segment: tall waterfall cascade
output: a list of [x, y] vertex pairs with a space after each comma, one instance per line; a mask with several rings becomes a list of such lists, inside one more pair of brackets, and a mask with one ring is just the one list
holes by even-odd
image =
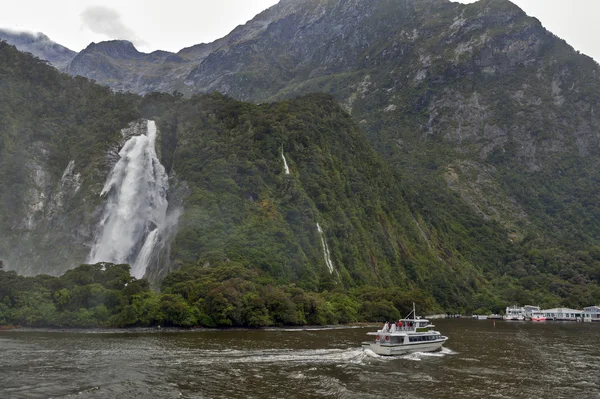
[[131, 275], [142, 279], [163, 232], [167, 227], [167, 207], [168, 176], [158, 158], [155, 148], [157, 129], [154, 121], [148, 121], [146, 134], [131, 137], [125, 144], [119, 153], [120, 158], [111, 171], [101, 193], [107, 200], [103, 214], [97, 230], [96, 238], [89, 257], [88, 263], [106, 262], [131, 264]]
[[322, 245], [325, 259], [325, 262], [330, 272], [330, 274], [333, 274], [334, 268], [331, 258], [330, 252], [327, 244], [325, 239], [323, 231], [318, 222], [317, 224], [317, 229], [319, 233], [321, 240]]
[[290, 174], [290, 170], [288, 166], [287, 161], [284, 154], [283, 148], [283, 146], [281, 150], [281, 154], [284, 164], [284, 170], [286, 175], [288, 175]]

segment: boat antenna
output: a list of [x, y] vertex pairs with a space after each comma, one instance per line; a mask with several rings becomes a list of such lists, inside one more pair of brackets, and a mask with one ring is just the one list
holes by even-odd
[[413, 301], [413, 308], [411, 312], [403, 318], [406, 319], [408, 319], [411, 315], [412, 314], [414, 319], [416, 319], [415, 303]]

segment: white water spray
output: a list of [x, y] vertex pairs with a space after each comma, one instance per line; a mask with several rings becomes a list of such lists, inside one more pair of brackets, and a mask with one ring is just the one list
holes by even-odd
[[318, 222], [317, 225], [317, 229], [320, 235], [322, 245], [325, 259], [325, 262], [331, 274], [333, 273], [334, 269], [333, 262], [332, 264], [330, 253], [328, 246], [324, 237], [324, 234]]
[[284, 164], [284, 166], [285, 174], [288, 175], [290, 174], [290, 170], [287, 163], [286, 159], [284, 155], [283, 147], [282, 145], [281, 154]]
[[155, 148], [156, 126], [154, 121], [148, 121], [146, 135], [133, 136], [129, 139], [119, 153], [120, 159], [110, 173], [101, 194], [108, 197], [96, 238], [89, 257], [89, 263], [105, 262], [120, 263], [129, 263], [132, 267], [131, 274], [137, 278], [143, 278], [155, 247], [166, 224], [168, 177], [157, 156]]

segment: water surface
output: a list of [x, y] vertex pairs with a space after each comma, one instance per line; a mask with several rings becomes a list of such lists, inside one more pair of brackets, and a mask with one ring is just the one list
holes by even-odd
[[0, 332], [0, 398], [11, 398], [310, 398], [314, 397], [369, 398], [405, 397], [412, 398], [475, 398], [600, 397], [600, 324], [562, 323], [518, 323], [466, 320], [436, 320], [437, 328], [450, 338], [441, 352], [413, 354], [395, 358], [383, 357], [361, 350], [360, 342], [366, 339], [367, 328], [355, 328], [324, 330], [280, 330], [160, 332], [91, 331], [85, 332], [36, 331]]

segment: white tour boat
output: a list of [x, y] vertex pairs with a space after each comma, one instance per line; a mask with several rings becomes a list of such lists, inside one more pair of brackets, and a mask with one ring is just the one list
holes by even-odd
[[516, 306], [507, 307], [506, 309], [506, 313], [503, 318], [506, 321], [524, 321], [525, 319], [525, 310], [523, 307], [519, 307], [515, 305]]
[[362, 345], [363, 350], [368, 349], [379, 355], [393, 356], [417, 352], [430, 352], [439, 350], [448, 339], [448, 337], [441, 335], [440, 332], [433, 330], [434, 325], [430, 324], [429, 320], [420, 318], [415, 315], [415, 310], [413, 304], [413, 311], [405, 318], [401, 319], [396, 323], [390, 324], [386, 322], [382, 328], [376, 332], [370, 332], [366, 335], [375, 336], [375, 341], [363, 342]]

